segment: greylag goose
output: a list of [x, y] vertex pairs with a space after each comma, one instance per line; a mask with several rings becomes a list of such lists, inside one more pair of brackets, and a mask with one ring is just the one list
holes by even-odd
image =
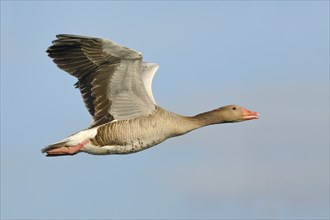
[[153, 96], [151, 86], [153, 77], [159, 66], [153, 63], [145, 63], [141, 53], [115, 43], [109, 40], [98, 38], [63, 34], [56, 37], [47, 51], [49, 55], [61, 70], [62, 69], [79, 80], [74, 86], [79, 89], [86, 107], [93, 118], [92, 123], [89, 128], [76, 133], [58, 142], [43, 148], [41, 152], [49, 156], [74, 155], [81, 152], [97, 155], [120, 154], [126, 154], [138, 152], [158, 144], [169, 138], [181, 135], [204, 126], [223, 123], [240, 122], [258, 118], [259, 114], [236, 105], [230, 105], [193, 116], [182, 116], [165, 110], [157, 105]]

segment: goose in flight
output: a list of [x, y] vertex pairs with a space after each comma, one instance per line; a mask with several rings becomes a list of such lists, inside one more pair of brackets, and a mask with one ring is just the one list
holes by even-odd
[[84, 152], [95, 155], [126, 154], [138, 152], [158, 144], [169, 138], [181, 135], [201, 127], [209, 125], [244, 121], [258, 118], [259, 114], [236, 105], [230, 105], [192, 116], [182, 116], [165, 110], [157, 105], [153, 96], [151, 86], [153, 77], [159, 66], [153, 63], [145, 63], [141, 53], [108, 40], [99, 38], [63, 34], [56, 37], [47, 51], [49, 55], [60, 69], [79, 79], [75, 85], [80, 91], [86, 107], [93, 118], [92, 124], [88, 128], [74, 134], [56, 143], [47, 146], [41, 150], [48, 156], [74, 155], [80, 152]]

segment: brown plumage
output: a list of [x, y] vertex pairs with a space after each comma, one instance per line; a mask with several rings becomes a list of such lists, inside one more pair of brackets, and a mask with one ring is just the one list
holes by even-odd
[[258, 114], [236, 105], [230, 105], [190, 117], [178, 115], [164, 110], [155, 103], [151, 89], [152, 78], [158, 68], [158, 64], [143, 63], [141, 54], [131, 49], [119, 45], [109, 40], [72, 35], [58, 35], [52, 46], [47, 49], [48, 54], [59, 67], [78, 79], [76, 86], [80, 90], [87, 109], [94, 119], [89, 128], [72, 135], [57, 143], [45, 147], [42, 151], [48, 156], [73, 155], [79, 152], [85, 152], [98, 155], [113, 154], [126, 154], [140, 151], [161, 143], [168, 138], [181, 135], [198, 128], [209, 125], [222, 123], [239, 122], [258, 118]]

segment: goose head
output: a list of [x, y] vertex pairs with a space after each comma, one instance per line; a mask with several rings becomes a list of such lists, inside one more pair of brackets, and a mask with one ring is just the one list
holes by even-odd
[[239, 122], [248, 120], [257, 119], [259, 118], [259, 113], [252, 111], [240, 106], [236, 105], [230, 105], [222, 107], [216, 109], [215, 113], [217, 117], [218, 118], [224, 123]]

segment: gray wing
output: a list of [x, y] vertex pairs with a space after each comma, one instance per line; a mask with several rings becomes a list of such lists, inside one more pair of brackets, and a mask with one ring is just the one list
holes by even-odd
[[53, 45], [49, 47], [47, 51], [49, 55], [58, 66], [70, 74], [76, 77], [79, 81], [74, 85], [79, 88], [86, 106], [89, 112], [93, 117], [93, 122], [91, 128], [114, 120], [122, 120], [150, 115], [155, 109], [155, 105], [147, 93], [141, 74], [142, 70], [142, 54], [133, 50], [122, 46], [111, 41], [99, 38], [95, 38], [72, 35], [57, 35], [57, 39], [53, 41]]

